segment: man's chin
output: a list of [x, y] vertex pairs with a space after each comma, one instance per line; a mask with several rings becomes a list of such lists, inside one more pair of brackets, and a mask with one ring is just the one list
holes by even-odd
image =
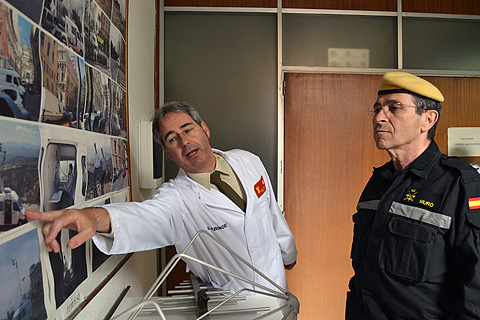
[[386, 150], [387, 148], [386, 143], [384, 141], [380, 140], [378, 140], [377, 142], [376, 140], [376, 145], [377, 149], [382, 150]]

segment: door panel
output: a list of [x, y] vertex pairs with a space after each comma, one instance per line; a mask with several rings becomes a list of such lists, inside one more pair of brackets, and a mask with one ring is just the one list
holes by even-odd
[[372, 172], [372, 165], [381, 165], [388, 159], [387, 155], [375, 148], [371, 126], [371, 121], [366, 110], [374, 102], [381, 76], [370, 75], [302, 74], [286, 74], [285, 113], [285, 215], [295, 237], [299, 254], [296, 267], [287, 273], [289, 290], [298, 297], [301, 305], [299, 319], [340, 319], [344, 317], [345, 303], [348, 281], [353, 273], [349, 256], [353, 229], [352, 217], [361, 191]]
[[[441, 91], [444, 96], [445, 100], [442, 104], [442, 110], [435, 139], [441, 151], [446, 154], [448, 153], [448, 137], [447, 132], [449, 127], [480, 127], [480, 109], [478, 106], [480, 102], [480, 78], [463, 78], [441, 77], [422, 77], [432, 83]], [[464, 160], [470, 163], [480, 160], [480, 157], [465, 157]]]

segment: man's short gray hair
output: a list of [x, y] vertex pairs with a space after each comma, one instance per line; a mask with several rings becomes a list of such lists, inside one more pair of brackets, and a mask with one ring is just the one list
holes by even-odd
[[436, 130], [437, 125], [439, 121], [441, 113], [441, 103], [432, 99], [415, 94], [412, 94], [413, 98], [412, 100], [416, 107], [416, 113], [419, 115], [423, 114], [426, 110], [434, 110], [438, 112], [438, 118], [436, 122], [433, 126], [428, 132], [427, 137], [428, 139], [433, 140], [435, 136]]
[[191, 117], [196, 123], [200, 125], [202, 121], [201, 117], [198, 111], [194, 107], [190, 105], [185, 102], [172, 101], [165, 104], [158, 110], [155, 113], [152, 119], [153, 131], [153, 136], [155, 141], [165, 147], [163, 139], [160, 132], [160, 127], [162, 124], [164, 117], [168, 114], [174, 112], [181, 112], [185, 113]]

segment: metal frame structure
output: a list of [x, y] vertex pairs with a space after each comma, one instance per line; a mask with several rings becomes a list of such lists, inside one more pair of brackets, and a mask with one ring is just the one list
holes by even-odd
[[[299, 312], [299, 301], [295, 296], [281, 287], [252, 265], [245, 260], [210, 233], [204, 230], [199, 230], [182, 252], [175, 254], [162, 271], [140, 302], [111, 319], [121, 319], [128, 315], [130, 320], [135, 319], [145, 307], [151, 306], [158, 315], [161, 320], [167, 320], [163, 311], [160, 303], [151, 299], [156, 291], [158, 290], [181, 259], [200, 264], [215, 271], [225, 274], [232, 278], [240, 280], [261, 290], [244, 288], [232, 294], [221, 299], [217, 305], [210, 310], [206, 308], [206, 300], [209, 300], [208, 296], [212, 295], [227, 294], [228, 292], [216, 290], [202, 284], [196, 282], [196, 277], [192, 278], [192, 283], [188, 291], [181, 291], [177, 293], [195, 293], [190, 297], [181, 296], [181, 300], [183, 300], [189, 305], [196, 305], [197, 320], [204, 319], [209, 319], [209, 315], [214, 314], [221, 314], [219, 308], [236, 299], [244, 292], [248, 292], [271, 297], [286, 301], [286, 303], [278, 308], [270, 311], [253, 319], [254, 320], [264, 319], [278, 312], [282, 312], [284, 320], [289, 319], [296, 319]], [[231, 254], [233, 258], [247, 266], [277, 289], [278, 291], [237, 275], [199, 259], [186, 254], [187, 251], [201, 235], [209, 236], [216, 244], [222, 247]], [[249, 309], [239, 309], [223, 311], [223, 314], [236, 313], [243, 312], [248, 313], [268, 310], [264, 308], [255, 310]], [[175, 296], [171, 298], [163, 298], [162, 301], [171, 300], [177, 300]], [[152, 312], [152, 309], [148, 309], [147, 312]], [[185, 306], [182, 307], [185, 311]]]

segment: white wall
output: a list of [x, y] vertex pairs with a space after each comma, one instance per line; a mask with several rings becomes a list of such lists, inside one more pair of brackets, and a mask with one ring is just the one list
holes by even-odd
[[[139, 161], [138, 146], [138, 122], [142, 120], [149, 120], [154, 111], [154, 89], [155, 25], [155, 0], [144, 0], [140, 1], [130, 0], [128, 11], [128, 90], [127, 94], [128, 100], [131, 181], [133, 201], [141, 201], [151, 197], [153, 190], [140, 190], [137, 170]], [[121, 292], [128, 285], [132, 286], [127, 296], [143, 296], [156, 278], [156, 251], [149, 251], [134, 254], [124, 266], [84, 309], [76, 318], [80, 320], [102, 319], [109, 310]]]

